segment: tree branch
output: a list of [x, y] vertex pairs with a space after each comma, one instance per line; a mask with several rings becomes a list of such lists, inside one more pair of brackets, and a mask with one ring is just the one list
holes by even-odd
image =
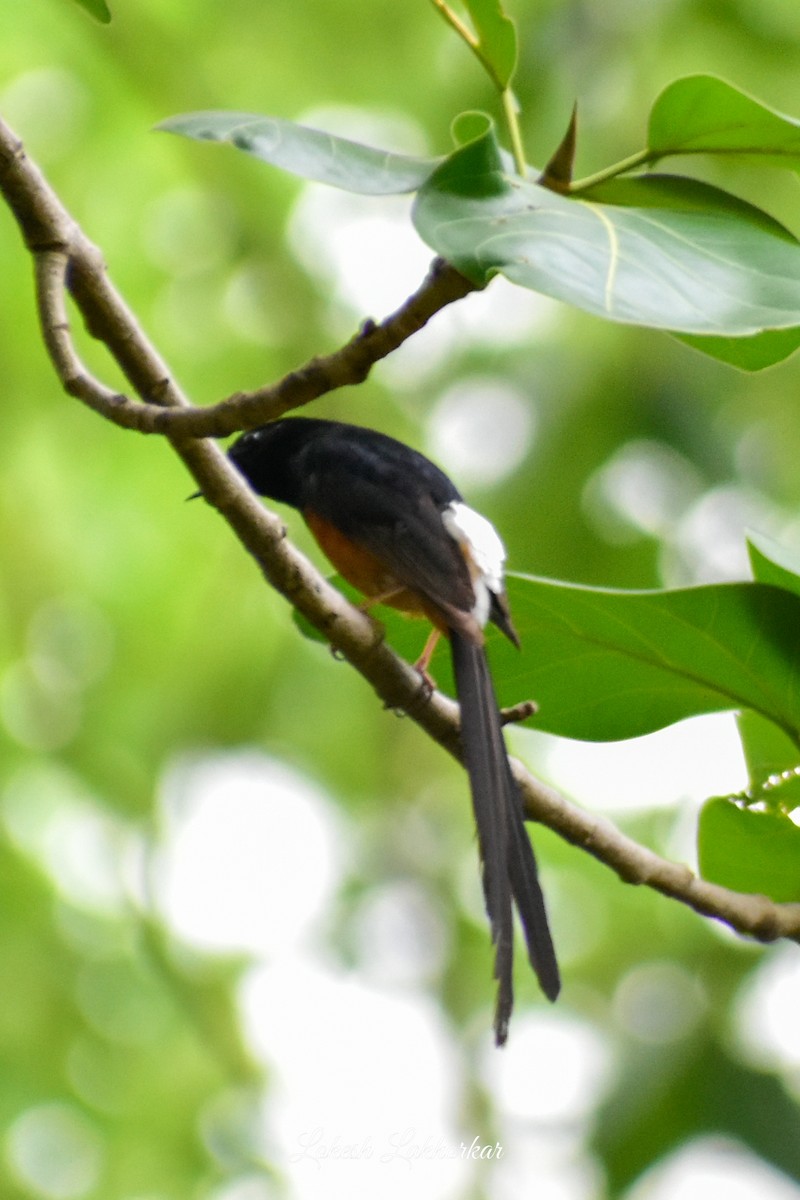
[[[374, 365], [422, 328], [437, 311], [479, 288], [442, 259], [435, 259], [422, 285], [398, 310], [378, 324], [369, 319], [345, 346], [326, 356], [316, 357], [276, 383], [248, 392], [239, 392], [215, 405], [202, 408], [191, 406], [177, 391], [162, 363], [154, 378], [152, 351], [133, 317], [109, 283], [102, 257], [59, 201], [11, 131], [0, 120], [0, 187], [36, 260], [40, 318], [45, 342], [64, 390], [116, 424], [137, 431], [179, 437], [219, 437], [270, 421], [337, 388], [362, 383]], [[106, 387], [84, 367], [72, 343], [63, 296], [65, 286], [72, 295], [93, 337], [104, 343], [118, 361], [140, 399], [135, 401]], [[120, 352], [126, 329], [133, 327], [137, 333], [126, 351]]]
[[[442, 694], [429, 695], [415, 670], [386, 647], [374, 622], [328, 583], [287, 538], [283, 523], [257, 500], [217, 446], [193, 435], [230, 432], [246, 412], [246, 425], [276, 415], [344, 383], [362, 380], [372, 364], [397, 346], [444, 304], [473, 288], [447, 265], [438, 264], [417, 293], [381, 325], [368, 324], [346, 347], [293, 373], [278, 384], [208, 410], [193, 409], [109, 279], [102, 258], [78, 227], [11, 132], [0, 121], [0, 189], [35, 259], [37, 296], [44, 340], [63, 388], [116, 423], [132, 428], [165, 433], [206, 495], [258, 563], [266, 578], [367, 680], [387, 707], [404, 710], [429, 736], [460, 761], [458, 706]], [[662, 858], [626, 837], [609, 823], [583, 811], [540, 782], [516, 762], [514, 767], [528, 815], [613, 868], [625, 882], [644, 884], [763, 942], [786, 936], [800, 941], [800, 906], [737, 893], [700, 880], [685, 867]], [[93, 378], [81, 362], [70, 337], [64, 298], [66, 285], [92, 333], [103, 341], [143, 403], [118, 395]], [[211, 414], [212, 428], [201, 424]]]
[[777, 904], [765, 896], [736, 892], [698, 878], [687, 866], [663, 858], [625, 835], [607, 820], [589, 813], [568, 802], [555, 791], [536, 779], [519, 764], [514, 765], [528, 815], [559, 833], [564, 839], [581, 848], [615, 871], [625, 883], [644, 885], [686, 905], [702, 915], [721, 920], [738, 932], [765, 943], [784, 937], [800, 941], [800, 903]]

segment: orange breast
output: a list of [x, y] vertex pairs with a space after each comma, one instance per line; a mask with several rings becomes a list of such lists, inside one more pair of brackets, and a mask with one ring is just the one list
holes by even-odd
[[426, 617], [443, 630], [447, 630], [447, 624], [442, 613], [421, 595], [403, 586], [375, 554], [354, 542], [329, 523], [312, 511], [305, 511], [303, 515], [309, 528], [327, 557], [340, 574], [364, 595], [367, 608], [372, 603], [383, 603], [411, 615]]

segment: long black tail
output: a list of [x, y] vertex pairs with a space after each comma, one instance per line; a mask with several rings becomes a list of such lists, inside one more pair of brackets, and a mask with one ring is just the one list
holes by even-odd
[[512, 896], [520, 916], [531, 962], [545, 996], [554, 1001], [560, 989], [560, 978], [532, 847], [524, 826], [519, 793], [508, 762], [499, 713], [485, 651], [453, 629], [450, 633], [454, 672], [461, 710], [461, 731], [465, 762], [470, 780], [482, 868], [483, 889], [495, 950], [495, 976], [499, 983], [494, 1025], [497, 1045], [505, 1043], [513, 1004], [513, 933]]

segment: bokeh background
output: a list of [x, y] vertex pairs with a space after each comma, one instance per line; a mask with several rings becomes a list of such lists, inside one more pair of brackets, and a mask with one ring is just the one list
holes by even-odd
[[[631, 888], [545, 830], [534, 831], [566, 982], [561, 1001], [550, 1009], [522, 966], [511, 1042], [501, 1054], [491, 1046], [491, 963], [465, 779], [411, 724], [383, 711], [362, 681], [321, 647], [307, 643], [213, 510], [183, 501], [193, 485], [165, 443], [112, 427], [60, 393], [36, 333], [30, 265], [11, 218], [0, 209], [0, 1190], [6, 1200], [264, 1200], [371, 1197], [686, 1200], [722, 1193], [735, 1200], [800, 1197], [800, 974], [795, 946], [759, 950], [647, 890]], [[456, 113], [495, 102], [478, 68], [425, 0], [270, 0], [115, 0], [111, 27], [96, 25], [71, 0], [4, 0], [0, 9], [0, 108], [107, 260], [115, 280], [197, 404], [272, 380], [397, 306], [422, 278], [430, 256], [410, 230], [407, 200], [364, 200], [298, 182], [234, 152], [150, 132], [160, 119], [184, 111], [225, 106], [304, 120], [399, 150], [444, 153]], [[750, 525], [797, 544], [800, 441], [796, 360], [751, 377], [704, 359], [663, 335], [605, 324], [498, 282], [440, 317], [360, 386], [327, 397], [314, 412], [373, 425], [428, 451], [503, 531], [514, 568], [591, 584], [643, 588], [745, 576], [743, 532]], [[585, 174], [640, 148], [650, 102], [675, 75], [715, 71], [788, 113], [800, 114], [800, 10], [794, 0], [508, 1], [521, 29], [520, 97], [529, 158], [544, 163], [580, 101], [579, 173]], [[740, 789], [744, 775], [731, 718], [721, 715], [622, 746], [586, 746], [515, 730], [513, 748], [547, 779], [659, 851], [693, 864], [696, 811], [704, 796]], [[697, 173], [747, 195], [800, 231], [795, 178], [697, 163]], [[84, 338], [83, 351], [106, 380], [119, 382], [113, 366]], [[291, 534], [313, 554], [304, 530], [291, 518]]]

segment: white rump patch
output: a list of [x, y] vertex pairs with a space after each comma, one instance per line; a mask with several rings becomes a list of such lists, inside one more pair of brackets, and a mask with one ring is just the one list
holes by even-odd
[[481, 625], [485, 625], [489, 617], [490, 605], [490, 593], [502, 594], [506, 554], [504, 545], [493, 525], [483, 516], [463, 502], [453, 501], [442, 512], [442, 520], [446, 530], [457, 542], [465, 552], [475, 588], [476, 602], [473, 614]]

